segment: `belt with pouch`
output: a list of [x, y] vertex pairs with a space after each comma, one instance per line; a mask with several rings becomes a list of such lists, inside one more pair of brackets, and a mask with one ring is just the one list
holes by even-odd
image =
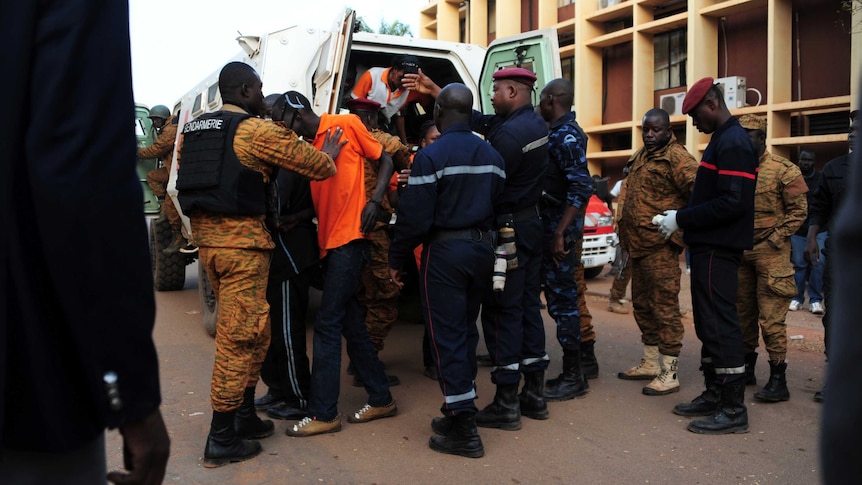
[[467, 228], [465, 229], [438, 229], [433, 231], [429, 238], [429, 242], [435, 242], [451, 240], [466, 240], [476, 242], [484, 242], [493, 245], [493, 232], [489, 230], [481, 230], [477, 228]]
[[535, 218], [540, 218], [538, 207], [534, 205], [518, 211], [517, 211], [512, 214], [512, 219], [514, 222], [518, 222]]

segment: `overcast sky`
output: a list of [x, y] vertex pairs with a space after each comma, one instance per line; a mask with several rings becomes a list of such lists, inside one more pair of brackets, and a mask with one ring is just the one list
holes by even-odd
[[282, 29], [292, 25], [309, 25], [327, 28], [346, 6], [352, 8], [376, 31], [382, 19], [390, 24], [396, 21], [409, 25], [414, 36], [418, 37], [419, 11], [428, 4], [428, 0], [245, 0], [241, 2], [234, 0], [129, 0], [133, 82], [136, 102], [152, 106], [161, 103], [171, 108], [180, 96], [209, 74], [218, 69], [241, 49], [235, 40], [238, 31], [245, 35], [258, 35]]

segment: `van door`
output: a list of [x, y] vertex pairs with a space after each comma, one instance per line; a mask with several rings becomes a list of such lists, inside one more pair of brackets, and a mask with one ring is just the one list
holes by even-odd
[[490, 45], [486, 53], [479, 81], [479, 97], [482, 112], [486, 114], [494, 114], [490, 100], [493, 81], [493, 73], [500, 69], [510, 67], [520, 67], [530, 70], [536, 74], [537, 78], [536, 86], [538, 92], [547, 82], [562, 76], [559, 54], [558, 38], [556, 29], [548, 28], [523, 33], [495, 40]]
[[347, 67], [355, 19], [355, 11], [347, 9], [340, 26], [332, 28], [332, 37], [323, 47], [318, 64], [314, 72], [313, 83], [316, 88], [313, 103], [314, 111], [319, 114], [323, 112], [336, 113], [342, 95], [343, 77]]

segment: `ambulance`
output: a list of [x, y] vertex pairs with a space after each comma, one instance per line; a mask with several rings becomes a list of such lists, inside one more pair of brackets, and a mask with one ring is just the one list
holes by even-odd
[[[424, 73], [441, 86], [454, 82], [464, 83], [474, 94], [474, 108], [488, 114], [494, 113], [490, 100], [493, 72], [504, 67], [520, 66], [532, 70], [537, 76], [536, 86], [542, 86], [553, 79], [561, 77], [557, 31], [551, 28], [534, 31], [495, 40], [488, 48], [470, 44], [359, 32], [354, 32], [356, 12], [347, 8], [328, 28], [294, 26], [258, 36], [242, 35], [236, 39], [241, 49], [230, 61], [244, 62], [255, 68], [262, 80], [265, 94], [295, 90], [307, 96], [318, 114], [346, 112], [341, 104], [349, 95], [352, 81], [371, 67], [390, 66], [394, 56], [408, 54], [416, 56]], [[218, 88], [218, 75], [222, 66], [218, 68], [184, 95], [176, 104], [180, 126], [205, 113], [219, 110], [222, 104]], [[419, 106], [409, 106], [405, 115], [409, 138], [430, 115]], [[215, 310], [213, 298], [203, 295], [209, 288], [205, 273], [199, 269], [200, 286], [205, 317]], [[176, 199], [175, 181], [178, 164], [174, 162], [167, 193]], [[206, 328], [214, 332], [214, 322]]]

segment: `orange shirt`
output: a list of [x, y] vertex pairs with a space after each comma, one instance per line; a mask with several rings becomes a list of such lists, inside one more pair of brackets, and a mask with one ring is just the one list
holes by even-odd
[[349, 140], [335, 160], [337, 171], [335, 176], [325, 180], [311, 183], [312, 196], [318, 220], [318, 240], [322, 258], [326, 255], [327, 250], [337, 248], [357, 239], [364, 238], [360, 230], [362, 211], [367, 202], [364, 181], [364, 162], [366, 158], [377, 161], [382, 155], [382, 145], [373, 138], [357, 116], [352, 114], [336, 115], [323, 113], [321, 117], [319, 127], [312, 145], [318, 148], [322, 147], [326, 132], [330, 128], [340, 127], [343, 131], [343, 140]]
[[[274, 166], [294, 171], [303, 176], [313, 180], [325, 179], [335, 174], [336, 169], [330, 157], [299, 138], [294, 132], [272, 122], [253, 117], [239, 122], [233, 142], [233, 149], [240, 162], [246, 167], [261, 172], [265, 183], [270, 181]], [[265, 215], [247, 216], [201, 213], [190, 216], [193, 242], [200, 247], [214, 247], [268, 250], [276, 247], [264, 223]], [[244, 112], [241, 108], [231, 105], [224, 105], [223, 111]]]
[[[373, 81], [371, 71], [365, 71], [356, 82], [352, 91], [354, 97], [359, 98], [367, 98], [372, 89], [372, 85]], [[387, 87], [388, 97], [384, 103], [379, 100], [375, 100], [384, 105], [396, 97], [402, 95], [404, 89], [393, 92], [389, 88], [388, 78], [392, 67], [382, 70], [381, 79]], [[417, 101], [424, 106], [434, 99], [428, 95], [423, 94], [416, 91], [410, 91], [402, 107], [414, 101]]]

